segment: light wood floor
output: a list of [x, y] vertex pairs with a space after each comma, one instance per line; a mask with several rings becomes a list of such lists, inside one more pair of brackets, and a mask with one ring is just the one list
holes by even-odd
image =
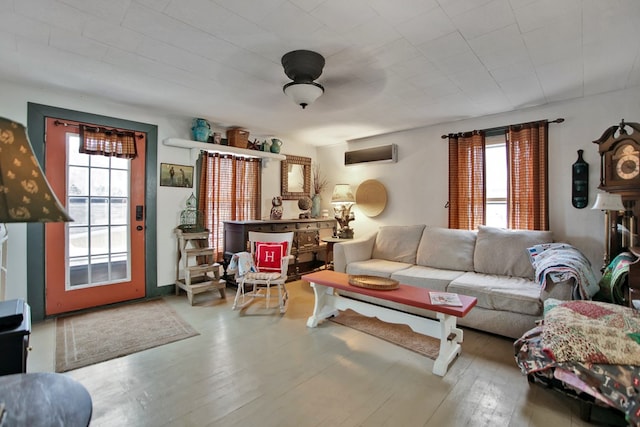
[[[198, 332], [199, 336], [73, 371], [66, 374], [82, 383], [91, 394], [94, 406], [92, 426], [432, 426], [587, 426], [579, 419], [577, 402], [552, 391], [527, 383], [514, 362], [511, 340], [465, 329], [463, 352], [444, 378], [432, 375], [433, 360], [349, 328], [328, 321], [313, 330], [304, 325], [312, 310], [313, 292], [305, 281], [287, 284], [291, 294], [289, 310], [285, 316], [252, 305], [245, 313], [231, 311], [233, 292], [230, 288], [226, 302], [213, 293], [198, 294], [195, 307], [189, 306], [185, 295], [165, 298]], [[28, 367], [29, 372], [54, 371], [55, 325], [52, 320], [33, 326]]]

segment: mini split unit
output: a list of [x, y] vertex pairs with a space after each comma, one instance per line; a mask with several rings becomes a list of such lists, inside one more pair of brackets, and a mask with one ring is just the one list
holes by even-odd
[[345, 152], [345, 165], [351, 165], [364, 163], [383, 162], [397, 162], [397, 144], [393, 144], [389, 145], [358, 150]]

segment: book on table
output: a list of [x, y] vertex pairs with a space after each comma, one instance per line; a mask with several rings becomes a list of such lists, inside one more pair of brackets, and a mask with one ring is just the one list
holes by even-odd
[[439, 292], [431, 291], [429, 293], [432, 306], [433, 305], [440, 305], [459, 306], [463, 305], [457, 293], [443, 292]]

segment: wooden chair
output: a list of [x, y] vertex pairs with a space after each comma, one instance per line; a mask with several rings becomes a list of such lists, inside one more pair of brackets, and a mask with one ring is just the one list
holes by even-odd
[[[294, 232], [275, 233], [248, 232], [251, 258], [259, 271], [255, 272], [247, 272], [236, 278], [237, 290], [232, 310], [238, 310], [244, 308], [257, 298], [266, 298], [266, 308], [270, 308], [271, 289], [272, 285], [276, 286], [278, 291], [278, 306], [281, 313], [285, 313], [288, 305], [288, 295], [285, 285], [293, 240]], [[244, 287], [250, 287], [251, 291], [246, 291]]]

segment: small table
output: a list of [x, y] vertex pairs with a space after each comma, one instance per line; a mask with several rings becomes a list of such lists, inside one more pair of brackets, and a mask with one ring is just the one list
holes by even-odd
[[[348, 283], [348, 274], [325, 270], [301, 276], [301, 279], [310, 283], [314, 290], [315, 298], [314, 311], [307, 321], [307, 327], [315, 327], [324, 320], [338, 314], [338, 310], [351, 309], [365, 316], [374, 317], [386, 322], [407, 324], [416, 332], [440, 339], [440, 348], [438, 358], [434, 361], [433, 373], [440, 376], [444, 376], [448, 370], [448, 366], [461, 351], [461, 344], [463, 340], [463, 331], [456, 327], [456, 318], [465, 316], [478, 303], [476, 298], [463, 295], [458, 295], [463, 305], [461, 307], [440, 305], [434, 305], [430, 303], [429, 289], [400, 284], [398, 288], [393, 290], [375, 290], [353, 286]], [[334, 289], [340, 289], [402, 304], [435, 311], [438, 320], [431, 319], [349, 298], [342, 297], [334, 293]]]
[[[333, 247], [335, 243], [338, 243], [346, 241], [351, 239], [347, 239], [335, 237], [331, 236], [333, 237], [328, 237], [320, 239], [327, 244], [325, 256], [325, 269], [329, 269], [329, 265], [333, 262]], [[331, 262], [329, 259], [329, 254], [331, 254]]]
[[27, 426], [34, 427], [57, 426], [73, 427], [80, 426], [84, 427], [89, 425], [92, 414], [92, 400], [86, 389], [78, 382], [62, 374], [48, 373], [28, 373], [26, 374], [15, 374], [0, 377], [0, 403], [4, 404], [5, 415], [3, 425], [10, 426]]

